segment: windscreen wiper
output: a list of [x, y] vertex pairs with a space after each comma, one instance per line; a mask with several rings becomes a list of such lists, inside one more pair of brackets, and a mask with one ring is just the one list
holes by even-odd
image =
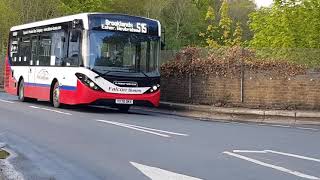
[[149, 78], [149, 77], [145, 72], [141, 71], [140, 71], [144, 76]]
[[101, 77], [107, 75], [112, 72], [122, 72], [124, 71], [115, 70], [111, 70], [113, 71], [109, 70], [103, 73], [99, 73], [99, 72], [93, 70], [94, 72], [98, 74], [99, 75], [95, 77], [96, 79]]
[[101, 73], [93, 69], [90, 70], [97, 74], [99, 75], [95, 76], [95, 80], [96, 79], [103, 76], [103, 73]]

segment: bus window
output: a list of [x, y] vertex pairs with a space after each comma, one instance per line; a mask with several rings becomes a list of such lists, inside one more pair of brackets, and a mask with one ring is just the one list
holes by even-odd
[[16, 37], [12, 39], [10, 50], [10, 55], [12, 63], [12, 65], [17, 65], [19, 53], [18, 55], [18, 52], [19, 49], [18, 46], [19, 48], [18, 43], [19, 45], [18, 41], [19, 43], [18, 37], [17, 39]]
[[51, 42], [51, 37], [47, 35], [42, 35], [41, 37], [40, 35], [39, 50], [39, 62], [36, 62], [36, 65], [45, 66], [50, 66], [51, 52], [51, 46], [52, 40]]
[[31, 41], [31, 58], [30, 63], [31, 67], [32, 65], [36, 65], [36, 62], [40, 62], [38, 60], [38, 36], [32, 36]]
[[19, 55], [19, 65], [29, 66], [27, 65], [29, 65], [31, 50], [31, 44], [30, 37], [23, 37], [21, 43], [19, 45], [20, 52]]
[[66, 60], [65, 65], [68, 66], [77, 66], [79, 65], [80, 51], [80, 47], [81, 31], [77, 30], [74, 30], [70, 32], [69, 42], [68, 53], [68, 58]]
[[63, 31], [58, 31], [60, 32], [56, 32], [52, 33], [52, 43], [51, 52], [50, 65], [53, 66], [62, 66], [63, 64], [65, 44], [65, 32]]

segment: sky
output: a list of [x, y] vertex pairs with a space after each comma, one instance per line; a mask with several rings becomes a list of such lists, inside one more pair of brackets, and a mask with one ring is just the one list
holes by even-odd
[[266, 7], [270, 6], [273, 2], [273, 0], [255, 0], [256, 3], [259, 8], [262, 7]]

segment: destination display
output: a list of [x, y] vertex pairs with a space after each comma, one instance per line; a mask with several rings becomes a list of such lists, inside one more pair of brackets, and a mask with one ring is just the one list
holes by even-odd
[[106, 19], [104, 24], [101, 25], [101, 28], [105, 30], [121, 31], [126, 32], [131, 32], [147, 34], [148, 32], [148, 28], [146, 23], [141, 23], [139, 22], [135, 23], [127, 22], [117, 21], [113, 21]]
[[159, 24], [157, 21], [145, 18], [132, 16], [123, 15], [111, 14], [95, 14], [89, 16], [89, 29], [91, 30], [104, 31], [108, 31], [123, 32], [132, 33], [143, 34], [148, 35], [159, 36]]

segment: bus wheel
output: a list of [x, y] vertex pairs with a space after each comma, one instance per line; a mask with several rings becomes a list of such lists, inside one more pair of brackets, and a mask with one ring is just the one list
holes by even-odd
[[129, 111], [130, 107], [130, 105], [119, 105], [118, 107], [119, 111], [123, 113], [127, 113]]
[[60, 83], [56, 82], [52, 91], [52, 103], [55, 108], [57, 108], [61, 107], [60, 98], [60, 91], [59, 84]]
[[26, 100], [25, 96], [24, 95], [24, 80], [22, 79], [19, 84], [18, 95], [18, 100], [22, 102], [25, 102]]

